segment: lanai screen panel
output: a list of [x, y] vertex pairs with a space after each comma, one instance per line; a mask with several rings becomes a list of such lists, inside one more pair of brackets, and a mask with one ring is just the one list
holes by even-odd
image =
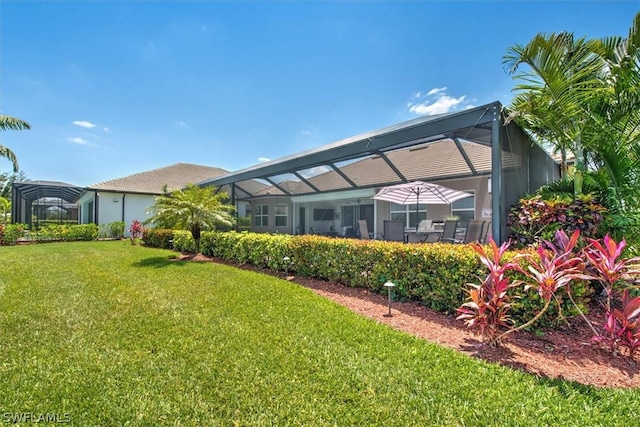
[[391, 182], [397, 182], [402, 180], [393, 169], [380, 155], [375, 154], [362, 158], [357, 161], [349, 163], [345, 165], [337, 164], [342, 172], [359, 187], [364, 187], [368, 188], [380, 185], [385, 185]]
[[388, 153], [388, 157], [396, 165], [403, 175], [408, 181], [417, 180], [436, 180], [451, 177], [468, 176], [473, 174], [473, 170], [454, 141], [450, 139], [443, 139], [443, 140], [420, 145], [391, 152]]
[[[509, 211], [512, 206], [517, 203], [522, 196], [534, 190], [530, 187], [529, 180], [529, 154], [532, 147], [531, 141], [520, 129], [515, 126], [508, 125], [500, 127], [501, 163], [500, 168], [501, 190], [499, 195], [503, 218], [501, 234], [505, 239], [508, 235], [508, 230], [506, 226], [506, 219]], [[493, 197], [498, 196], [493, 193]], [[493, 216], [497, 215], [494, 211]]]
[[322, 192], [348, 189], [352, 188], [352, 185], [329, 165], [323, 165], [299, 170], [298, 173], [308, 179], [312, 185]]

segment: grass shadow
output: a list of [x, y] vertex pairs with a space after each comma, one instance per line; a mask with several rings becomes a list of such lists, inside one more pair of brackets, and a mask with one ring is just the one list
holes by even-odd
[[149, 267], [156, 268], [175, 267], [177, 266], [181, 267], [185, 265], [185, 263], [178, 260], [178, 259], [170, 257], [152, 257], [143, 259], [132, 264], [134, 267], [145, 268]]

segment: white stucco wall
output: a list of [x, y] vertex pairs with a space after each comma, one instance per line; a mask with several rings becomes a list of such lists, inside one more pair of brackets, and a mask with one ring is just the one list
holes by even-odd
[[125, 235], [128, 236], [128, 230], [132, 222], [136, 220], [143, 222], [151, 216], [147, 214], [148, 209], [155, 203], [155, 195], [134, 194], [128, 193], [125, 198]]
[[107, 224], [118, 221], [122, 221], [122, 193], [112, 193], [101, 191], [100, 190], [98, 200], [98, 225]]
[[[125, 225], [125, 237], [129, 236], [128, 230], [132, 222], [136, 220], [143, 222], [151, 216], [147, 214], [148, 209], [155, 203], [155, 195], [128, 193], [121, 193], [100, 191], [98, 198], [98, 225], [108, 224], [112, 222], [124, 221]], [[80, 223], [86, 224], [90, 222], [90, 203], [94, 201], [95, 192], [89, 191], [82, 196], [78, 201], [80, 208]]]

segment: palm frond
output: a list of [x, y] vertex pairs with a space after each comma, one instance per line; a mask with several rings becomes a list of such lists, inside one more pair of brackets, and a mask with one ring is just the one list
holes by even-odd
[[29, 123], [21, 119], [10, 116], [4, 115], [0, 115], [0, 130], [4, 131], [7, 130], [26, 130], [30, 129]]

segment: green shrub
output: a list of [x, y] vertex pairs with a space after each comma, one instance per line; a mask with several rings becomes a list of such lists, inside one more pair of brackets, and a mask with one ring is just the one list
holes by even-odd
[[124, 237], [124, 233], [125, 225], [124, 221], [116, 221], [118, 222], [113, 222], [109, 224], [108, 223], [109, 229], [110, 237], [120, 239]]
[[120, 239], [124, 237], [124, 231], [125, 223], [122, 221], [112, 222], [107, 224], [103, 224], [99, 226], [98, 237], [103, 238], [111, 238]]
[[195, 252], [195, 242], [190, 232], [182, 230], [175, 230], [173, 233], [173, 249], [180, 252], [188, 252], [192, 253]]
[[152, 247], [166, 249], [171, 249], [173, 241], [174, 235], [174, 230], [166, 229], [149, 228], [145, 228], [143, 232], [142, 238], [145, 245]]
[[[291, 272], [300, 277], [310, 277], [337, 282], [347, 286], [366, 288], [374, 292], [386, 293], [383, 283], [391, 280], [396, 286], [394, 293], [396, 299], [417, 301], [434, 310], [445, 313], [453, 313], [466, 299], [467, 283], [477, 281], [486, 274], [478, 256], [469, 245], [439, 244], [420, 245], [370, 240], [338, 239], [310, 235], [296, 236], [281, 234], [274, 235], [244, 232], [203, 232], [201, 240], [201, 251], [203, 255], [274, 270]], [[522, 287], [511, 290], [516, 300], [511, 313], [517, 322], [527, 321], [544, 304], [535, 292], [525, 292]], [[562, 290], [558, 295], [561, 306], [551, 308], [538, 324], [549, 325], [557, 323], [559, 316], [573, 316], [578, 312]], [[194, 245], [190, 233], [176, 231], [173, 235], [175, 251], [194, 252]], [[577, 303], [584, 309], [592, 290], [588, 284], [580, 283], [572, 286], [572, 293]], [[518, 252], [510, 251], [504, 256], [508, 259], [514, 257]], [[514, 278], [525, 279], [512, 272]]]
[[99, 231], [98, 225], [94, 224], [76, 224], [72, 225], [58, 224], [50, 224], [45, 226], [41, 226], [38, 230], [30, 232], [29, 236], [31, 240], [40, 241], [88, 241], [97, 239]]
[[25, 231], [28, 230], [28, 226], [25, 224], [21, 224], [18, 223], [14, 224], [8, 224], [1, 226], [0, 237], [0, 245], [12, 245], [16, 244], [17, 240], [25, 235]]
[[98, 226], [95, 224], [79, 224], [77, 225], [73, 225], [68, 227], [68, 231], [65, 240], [80, 241], [89, 241], [97, 239], [98, 233]]

